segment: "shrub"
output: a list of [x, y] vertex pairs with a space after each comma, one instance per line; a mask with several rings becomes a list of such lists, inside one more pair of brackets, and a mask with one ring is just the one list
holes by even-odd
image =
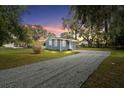
[[33, 50], [35, 54], [40, 54], [41, 52], [41, 43], [37, 40], [33, 42]]

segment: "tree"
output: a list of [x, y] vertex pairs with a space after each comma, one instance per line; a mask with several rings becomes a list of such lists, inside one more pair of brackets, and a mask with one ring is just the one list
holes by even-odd
[[[43, 39], [47, 37], [47, 31], [43, 29], [43, 27], [39, 25], [24, 25], [23, 27], [27, 33], [27, 37], [31, 39], [32, 43], [33, 47], [32, 45], [34, 52], [34, 53], [38, 54], [42, 51], [40, 50], [43, 50], [42, 45], [43, 47], [43, 42], [44, 40]], [[28, 44], [28, 43], [27, 42], [27, 44]]]
[[26, 30], [24, 31], [28, 33], [25, 34], [27, 35], [27, 39], [31, 39], [32, 41], [34, 53], [38, 54], [42, 51], [40, 50], [43, 50], [43, 47], [45, 39], [49, 37], [55, 37], [55, 34], [53, 33], [51, 33], [46, 30], [40, 25], [25, 25], [22, 27]]
[[48, 31], [46, 36], [49, 37], [55, 37], [57, 36], [53, 33], [49, 32]]
[[91, 27], [84, 27], [84, 26], [80, 29], [79, 36], [80, 37], [84, 38], [83, 39], [82, 41], [86, 41], [88, 43], [88, 47], [92, 47], [95, 39], [96, 38], [95, 27], [94, 29], [92, 28], [91, 30]]
[[22, 29], [20, 26], [20, 21], [21, 21], [20, 17], [23, 12], [24, 12], [25, 8], [24, 6], [0, 6], [0, 46], [4, 45], [2, 44], [4, 43], [13, 42], [14, 39], [17, 38], [21, 40], [24, 40], [25, 37]]
[[[96, 35], [95, 40], [98, 46], [96, 47], [99, 47], [99, 42], [100, 44], [101, 40], [105, 42], [104, 43], [106, 47], [110, 46], [111, 42], [115, 42], [117, 40], [115, 40], [119, 33], [123, 31], [124, 25], [123, 25], [124, 23], [123, 18], [124, 20], [123, 16], [124, 12], [124, 7], [122, 6], [107, 6], [101, 5], [103, 6], [72, 6], [71, 8], [72, 14], [76, 17], [72, 17], [76, 20], [82, 22], [80, 23], [85, 25], [83, 26], [90, 28], [90, 26], [92, 31], [95, 26], [96, 31], [95, 29], [95, 31]], [[82, 35], [84, 35], [83, 33]], [[81, 32], [81, 29], [80, 30]]]
[[69, 30], [67, 31], [71, 31], [68, 33], [74, 35], [74, 39], [77, 40], [77, 36], [81, 27], [82, 27], [82, 23], [81, 25], [80, 21], [76, 20], [72, 17], [73, 18], [67, 18], [69, 19], [64, 18], [62, 19], [63, 21], [63, 28]]
[[62, 33], [61, 33], [60, 37], [63, 38], [69, 39], [73, 39], [73, 34], [70, 33], [72, 32], [64, 32]]

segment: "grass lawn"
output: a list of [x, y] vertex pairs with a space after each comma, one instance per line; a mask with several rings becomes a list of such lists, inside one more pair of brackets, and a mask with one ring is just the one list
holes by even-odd
[[67, 51], [60, 52], [56, 51], [51, 51], [45, 50], [40, 54], [35, 54], [31, 53], [34, 51], [31, 49], [16, 49], [4, 48], [0, 48], [0, 70], [5, 69], [11, 68], [24, 65], [34, 63], [45, 60], [56, 58], [62, 57], [74, 54], [78, 53], [77, 52]]
[[107, 51], [111, 51], [111, 55], [106, 59], [105, 59], [95, 72], [91, 75], [88, 79], [81, 87], [90, 87], [88, 88], [95, 87], [97, 88], [100, 87], [98, 88], [102, 87], [106, 88], [108, 87], [115, 88], [119, 87], [118, 88], [122, 87], [123, 89], [124, 85], [124, 51], [122, 50], [121, 50], [105, 49], [107, 48], [103, 49], [99, 48], [83, 48], [81, 49], [88, 50], [95, 50], [100, 51], [98, 50], [102, 51], [100, 50]]

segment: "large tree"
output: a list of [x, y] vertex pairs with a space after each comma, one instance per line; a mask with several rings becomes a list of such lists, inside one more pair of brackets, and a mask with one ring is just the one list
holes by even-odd
[[72, 16], [71, 18], [62, 18], [63, 22], [63, 28], [68, 30], [70, 32], [67, 34], [71, 34], [74, 35], [74, 39], [77, 40], [78, 35], [79, 31], [80, 30], [82, 26], [81, 22], [77, 20]]
[[[76, 17], [72, 17], [76, 20], [79, 21], [87, 28], [87, 27], [89, 28], [90, 27], [92, 31], [95, 26], [95, 28], [96, 38], [95, 40], [98, 46], [96, 47], [99, 47], [99, 44], [103, 38], [105, 46], [107, 47], [112, 43], [110, 42], [114, 42], [117, 40], [115, 40], [119, 33], [123, 31], [124, 25], [123, 27], [124, 21], [123, 22], [124, 16], [123, 17], [124, 12], [124, 7], [122, 6], [115, 6], [109, 5], [111, 6], [107, 6], [101, 5], [103, 6], [98, 6], [94, 5], [96, 6], [72, 6], [71, 8], [72, 14]], [[84, 35], [83, 33], [82, 35]], [[80, 30], [81, 32], [81, 29]]]
[[[40, 53], [41, 51], [42, 49], [43, 51], [43, 47], [45, 40], [49, 37], [53, 37], [57, 36], [53, 33], [49, 32], [40, 25], [23, 25], [22, 27], [26, 33], [27, 37], [28, 38], [24, 40], [29, 41], [31, 40], [32, 42], [34, 53]], [[28, 42], [24, 42], [27, 43], [28, 45]]]
[[21, 17], [20, 19], [21, 15], [25, 9], [25, 6], [11, 6], [7, 5], [5, 6], [0, 6], [0, 46], [4, 44], [5, 43], [7, 43], [13, 41], [13, 39], [17, 38], [21, 40], [24, 40], [25, 36], [24, 36], [25, 34], [23, 32], [21, 26], [20, 28]]

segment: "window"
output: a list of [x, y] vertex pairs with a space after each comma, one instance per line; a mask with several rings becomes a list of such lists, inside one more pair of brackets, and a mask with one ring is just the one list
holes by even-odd
[[49, 40], [49, 45], [52, 46], [52, 40]]
[[65, 40], [61, 41], [64, 43], [62, 43], [63, 47], [66, 47], [66, 41]]
[[56, 39], [54, 42], [54, 46], [57, 46], [58, 45], [58, 41]]

